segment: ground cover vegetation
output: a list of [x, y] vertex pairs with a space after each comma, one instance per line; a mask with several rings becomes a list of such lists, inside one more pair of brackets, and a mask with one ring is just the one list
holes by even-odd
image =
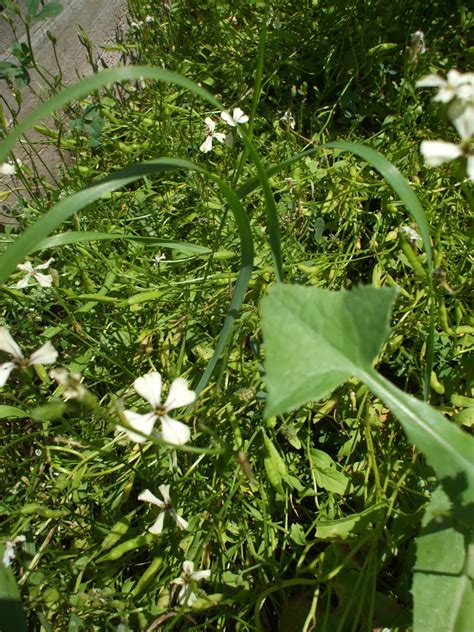
[[[116, 43], [124, 61], [140, 70], [112, 70], [109, 82], [98, 75], [54, 104], [54, 119], [33, 121], [37, 131], [65, 160], [56, 182], [35, 171], [37, 144], [26, 142], [23, 163], [2, 155], [2, 198], [17, 196], [21, 224], [17, 232], [6, 226], [1, 238], [0, 290], [2, 526], [1, 603], [8, 630], [276, 630], [280, 631], [437, 630], [468, 631], [472, 603], [472, 569], [466, 561], [473, 521], [472, 426], [474, 415], [472, 287], [472, 195], [469, 180], [469, 124], [451, 108], [460, 101], [454, 79], [442, 85], [451, 70], [467, 71], [474, 55], [467, 38], [473, 17], [464, 2], [414, 2], [273, 0], [130, 2], [130, 30]], [[36, 68], [20, 48], [15, 62], [0, 68], [13, 93], [19, 96]], [[15, 110], [2, 99], [4, 139], [17, 122]], [[32, 1], [22, 4], [23, 15], [39, 15], [46, 7]], [[60, 79], [48, 76], [51, 94], [60, 94]], [[422, 140], [452, 141], [450, 148], [424, 145]], [[85, 54], [92, 49], [83, 32]]]

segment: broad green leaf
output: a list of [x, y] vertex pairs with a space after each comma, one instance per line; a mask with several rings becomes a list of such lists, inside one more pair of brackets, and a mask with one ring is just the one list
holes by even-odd
[[266, 353], [266, 381], [268, 396], [265, 412], [267, 416], [280, 414], [314, 400], [321, 399], [352, 375], [358, 377], [389, 407], [401, 423], [410, 441], [422, 451], [440, 479], [444, 489], [453, 502], [457, 519], [466, 524], [473, 524], [471, 505], [474, 498], [474, 440], [430, 406], [403, 392], [379, 375], [371, 366], [388, 332], [388, 323], [395, 292], [387, 288], [360, 287], [347, 291], [332, 292], [318, 288], [279, 285], [272, 288], [262, 302], [262, 324]]
[[350, 480], [347, 476], [337, 469], [335, 461], [326, 453], [320, 450], [311, 449], [311, 459], [313, 468], [313, 472], [317, 486], [339, 495], [344, 495], [348, 491], [350, 484]]
[[30, 413], [19, 408], [13, 406], [5, 405], [0, 405], [0, 419], [24, 418], [31, 417]]
[[4, 552], [4, 545], [0, 545], [0, 629], [4, 632], [27, 632], [28, 628], [21, 601], [21, 597], [15, 577], [11, 567], [3, 565], [2, 560]]
[[281, 494], [283, 493], [282, 481], [287, 477], [288, 473], [286, 465], [284, 461], [273, 443], [264, 432], [264, 445], [266, 454], [264, 460], [264, 464], [268, 482]]
[[384, 505], [380, 503], [370, 507], [362, 512], [351, 515], [340, 519], [318, 522], [316, 524], [316, 536], [318, 539], [325, 540], [339, 539], [344, 540], [353, 538], [369, 529], [371, 523], [379, 522], [382, 516]]
[[301, 546], [305, 546], [307, 542], [305, 538], [304, 530], [301, 524], [297, 523], [292, 523], [290, 531], [290, 538], [297, 544]]
[[56, 17], [58, 15], [62, 12], [64, 7], [58, 2], [50, 2], [42, 8], [40, 12], [33, 16], [33, 21], [38, 21], [47, 19], [52, 17]]
[[276, 415], [296, 408], [312, 400], [317, 400], [329, 395], [331, 391], [357, 372], [358, 367], [370, 368], [389, 330], [389, 318], [396, 291], [390, 288], [378, 289], [370, 287], [359, 287], [352, 291], [332, 292], [324, 289], [280, 284], [272, 287], [262, 302], [262, 324], [266, 353], [266, 383], [268, 391], [268, 399], [265, 412], [266, 416]]
[[472, 580], [468, 575], [469, 539], [473, 538], [469, 531], [461, 531], [457, 525], [453, 515], [452, 503], [443, 490], [439, 487], [433, 494], [422, 521], [422, 530], [416, 542], [417, 550], [412, 591], [414, 602], [414, 632], [437, 632], [440, 628], [440, 622], [443, 621], [443, 631], [452, 632], [469, 632], [472, 628], [472, 618], [474, 614], [474, 594]]
[[38, 11], [40, 4], [40, 0], [24, 0], [26, 8], [27, 11], [30, 17], [33, 17]]
[[317, 486], [335, 494], [342, 495], [346, 494], [350, 485], [350, 480], [341, 472], [335, 469], [329, 468], [321, 468], [315, 467], [314, 474]]

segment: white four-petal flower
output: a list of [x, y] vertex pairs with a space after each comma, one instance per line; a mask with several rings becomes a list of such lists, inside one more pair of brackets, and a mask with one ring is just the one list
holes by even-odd
[[147, 489], [140, 493], [137, 500], [148, 502], [156, 506], [161, 510], [156, 521], [149, 529], [149, 532], [153, 534], [159, 534], [162, 532], [165, 514], [168, 512], [181, 530], [186, 530], [188, 526], [188, 522], [177, 513], [172, 504], [172, 501], [170, 495], [170, 485], [160, 485], [159, 488], [163, 501], [156, 497], [151, 491]]
[[212, 150], [213, 143], [213, 139], [215, 139], [219, 142], [224, 142], [226, 135], [223, 133], [215, 131], [216, 123], [210, 117], [206, 117], [205, 121], [204, 121], [208, 129], [206, 138], [199, 148], [201, 152], [206, 153]]
[[25, 272], [25, 276], [21, 280], [17, 282], [16, 287], [18, 289], [22, 289], [28, 286], [31, 278], [33, 278], [43, 287], [51, 287], [53, 282], [53, 278], [51, 274], [46, 275], [38, 271], [47, 269], [54, 260], [54, 258], [50, 258], [45, 263], [35, 266], [34, 266], [28, 261], [25, 263], [17, 266], [21, 271]]
[[195, 602], [197, 598], [196, 594], [192, 590], [192, 582], [199, 582], [210, 577], [212, 570], [194, 571], [194, 563], [188, 560], [183, 562], [183, 564], [181, 576], [173, 580], [172, 583], [181, 587], [178, 593], [178, 602], [182, 605], [191, 605]]
[[161, 438], [166, 442], [173, 445], [182, 445], [188, 442], [190, 437], [190, 430], [187, 425], [168, 416], [168, 411], [188, 405], [194, 401], [196, 396], [194, 392], [188, 388], [187, 380], [183, 378], [177, 378], [172, 382], [165, 404], [161, 404], [161, 398], [162, 382], [160, 372], [151, 372], [134, 380], [134, 387], [137, 393], [149, 402], [153, 410], [146, 414], [140, 414], [125, 409], [124, 415], [128, 423], [132, 428], [141, 432], [144, 436], [126, 428], [122, 428], [131, 440], [140, 443], [146, 442], [146, 437], [151, 435], [156, 421], [159, 419], [161, 423]]
[[57, 358], [58, 354], [50, 341], [47, 342], [43, 345], [28, 358], [26, 360], [19, 347], [12, 337], [8, 330], [4, 327], [0, 327], [0, 349], [12, 356], [13, 361], [0, 364], [0, 387], [4, 386], [12, 370], [17, 367], [24, 367], [38, 364], [45, 365], [53, 364]]
[[296, 125], [295, 120], [290, 111], [288, 110], [281, 116], [280, 120], [287, 124], [292, 130], [294, 130]]
[[77, 399], [81, 400], [87, 395], [88, 391], [81, 383], [81, 374], [74, 372], [71, 373], [62, 367], [57, 369], [52, 369], [49, 374], [52, 379], [56, 380], [59, 385], [65, 387], [61, 394], [64, 400]]
[[466, 101], [472, 100], [474, 93], [474, 73], [461, 73], [453, 68], [447, 73], [447, 80], [436, 74], [431, 74], [424, 77], [415, 83], [417, 87], [435, 87], [439, 89], [433, 100], [447, 103], [456, 97]]
[[225, 111], [221, 112], [220, 116], [226, 123], [232, 127], [236, 127], [237, 125], [247, 123], [250, 118], [239, 108], [234, 108], [232, 115]]

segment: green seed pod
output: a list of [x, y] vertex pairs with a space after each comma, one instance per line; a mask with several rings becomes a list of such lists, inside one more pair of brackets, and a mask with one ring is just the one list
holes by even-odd
[[409, 265], [410, 265], [415, 272], [417, 276], [422, 277], [426, 277], [426, 271], [421, 263], [412, 247], [406, 239], [402, 238], [399, 241], [401, 249], [405, 255]]
[[110, 531], [106, 537], [103, 541], [101, 545], [102, 550], [106, 550], [112, 547], [126, 534], [130, 527], [133, 512], [129, 514], [120, 518], [112, 527]]
[[430, 384], [431, 388], [437, 393], [441, 395], [445, 393], [445, 389], [444, 385], [439, 382], [437, 377], [434, 371], [431, 372]]
[[156, 557], [151, 563], [140, 578], [137, 583], [132, 592], [134, 596], [141, 594], [149, 585], [155, 576], [162, 564], [163, 560], [161, 557]]
[[205, 597], [199, 597], [192, 603], [191, 608], [196, 611], [204, 611], [208, 609], [216, 606], [224, 598], [224, 594], [220, 593], [216, 593], [214, 594], [208, 595]]
[[444, 296], [440, 296], [438, 303], [438, 316], [441, 327], [443, 331], [450, 335], [452, 334], [452, 331], [448, 321], [448, 316]]
[[154, 537], [152, 534], [143, 534], [126, 541], [115, 547], [106, 555], [98, 559], [97, 562], [99, 563], [118, 560], [127, 553], [135, 549], [141, 548], [148, 545], [153, 541]]
[[273, 443], [264, 432], [264, 443], [266, 451], [266, 455], [264, 459], [264, 464], [268, 482], [272, 485], [276, 491], [283, 495], [282, 481], [288, 476], [286, 465]]
[[451, 397], [451, 402], [453, 406], [458, 407], [474, 407], [474, 398], [463, 396], [457, 394], [453, 394]]
[[156, 300], [162, 296], [163, 292], [160, 290], [151, 290], [136, 294], [123, 301], [119, 305], [119, 307], [126, 306], [130, 306], [139, 304], [147, 302], [152, 300]]

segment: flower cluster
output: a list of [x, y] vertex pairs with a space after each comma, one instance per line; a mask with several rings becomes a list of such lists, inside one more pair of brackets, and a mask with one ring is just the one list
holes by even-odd
[[447, 115], [461, 138], [461, 142], [457, 144], [440, 140], [434, 141], [422, 141], [420, 149], [428, 166], [436, 166], [462, 156], [467, 159], [467, 176], [474, 181], [474, 156], [470, 150], [470, 145], [474, 135], [474, 73], [461, 73], [454, 69], [448, 72], [446, 79], [436, 74], [430, 74], [417, 82], [417, 87], [439, 88], [433, 100], [447, 105]]
[[[205, 139], [199, 148], [201, 152], [206, 153], [211, 152], [213, 145], [213, 140], [223, 143], [227, 138], [226, 134], [216, 131], [216, 122], [209, 117], [206, 117], [205, 121], [204, 121], [207, 127], [207, 133]], [[221, 112], [220, 115], [221, 119], [231, 127], [236, 128], [237, 126], [248, 122], [249, 118], [240, 108], [234, 108], [232, 114], [225, 111]]]

